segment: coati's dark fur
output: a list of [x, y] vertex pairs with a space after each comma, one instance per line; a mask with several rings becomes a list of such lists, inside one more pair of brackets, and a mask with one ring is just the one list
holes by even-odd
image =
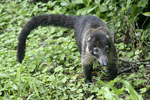
[[86, 83], [91, 83], [92, 81], [91, 74], [93, 67], [93, 63], [96, 58], [102, 65], [107, 65], [109, 72], [109, 78], [110, 80], [114, 79], [117, 75], [118, 59], [116, 51], [116, 49], [112, 40], [111, 35], [108, 28], [104, 22], [99, 18], [94, 16], [87, 16], [79, 17], [62, 15], [48, 14], [44, 14], [42, 15], [36, 16], [31, 19], [24, 27], [21, 32], [19, 38], [17, 56], [17, 60], [21, 63], [24, 58], [25, 54], [25, 51], [26, 39], [30, 32], [32, 30], [40, 25], [43, 26], [53, 25], [54, 26], [59, 26], [69, 28], [74, 28], [75, 30], [75, 37], [76, 43], [80, 52], [81, 56], [81, 61], [83, 69], [84, 74], [86, 79]]

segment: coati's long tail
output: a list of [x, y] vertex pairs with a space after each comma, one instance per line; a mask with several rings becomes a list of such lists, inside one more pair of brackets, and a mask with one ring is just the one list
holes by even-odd
[[59, 26], [69, 28], [74, 28], [75, 23], [79, 17], [72, 16], [60, 15], [48, 14], [44, 14], [42, 15], [36, 16], [31, 19], [24, 27], [21, 32], [18, 39], [19, 43], [18, 41], [17, 56], [18, 63], [19, 62], [21, 63], [24, 58], [25, 54], [26, 39], [30, 32], [32, 30], [37, 27], [41, 25], [42, 26], [49, 26], [47, 25]]

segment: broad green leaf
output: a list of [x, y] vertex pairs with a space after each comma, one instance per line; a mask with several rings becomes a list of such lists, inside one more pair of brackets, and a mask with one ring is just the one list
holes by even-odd
[[142, 14], [145, 16], [150, 16], [150, 12], [146, 12]]
[[89, 13], [98, 7], [98, 5], [92, 8], [91, 7], [87, 9], [87, 13]]
[[137, 93], [133, 88], [129, 82], [122, 80], [122, 82], [127, 89], [130, 94], [129, 98], [135, 100], [142, 100], [142, 96], [137, 94]]
[[83, 0], [75, 0], [74, 2], [78, 4], [83, 4]]
[[36, 95], [40, 98], [38, 91], [38, 88], [37, 90], [36, 86], [34, 82], [33, 84]]
[[142, 93], [146, 92], [146, 88], [141, 88], [140, 91], [140, 93]]
[[61, 5], [64, 6], [70, 6], [70, 4], [69, 0], [61, 0]]
[[104, 12], [108, 11], [108, 9], [106, 5], [104, 4], [102, 5], [100, 5], [100, 12]]

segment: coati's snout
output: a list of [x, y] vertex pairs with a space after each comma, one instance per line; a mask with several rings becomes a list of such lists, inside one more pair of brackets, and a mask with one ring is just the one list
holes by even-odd
[[91, 50], [89, 47], [90, 50], [89, 50], [92, 55], [98, 60], [101, 65], [106, 66], [107, 66], [108, 60], [107, 55], [107, 51], [106, 53], [105, 49], [97, 47], [95, 47]]
[[106, 66], [107, 66], [107, 56], [101, 55], [100, 56], [98, 60], [99, 61], [101, 65]]
[[91, 55], [95, 57], [93, 58], [95, 58], [99, 61], [101, 65], [106, 66], [108, 65], [108, 60], [107, 56], [109, 52], [110, 45], [108, 44], [110, 44], [109, 41], [109, 37], [107, 35], [103, 34], [101, 34], [97, 36], [93, 34], [93, 35], [89, 37], [88, 42], [88, 49], [90, 50], [88, 50]]

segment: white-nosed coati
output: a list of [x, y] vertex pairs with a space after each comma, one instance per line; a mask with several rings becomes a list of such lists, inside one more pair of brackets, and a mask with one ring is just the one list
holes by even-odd
[[117, 75], [118, 59], [116, 49], [112, 40], [111, 35], [108, 28], [104, 22], [99, 18], [95, 16], [85, 16], [81, 17], [71, 16], [62, 15], [48, 14], [44, 14], [42, 15], [36, 16], [31, 19], [24, 27], [21, 32], [19, 38], [18, 48], [17, 55], [17, 60], [21, 63], [24, 58], [25, 54], [26, 39], [30, 32], [32, 30], [40, 25], [42, 26], [46, 26], [50, 25], [63, 27], [70, 28], [74, 28], [75, 30], [75, 37], [76, 43], [80, 52], [81, 56], [81, 61], [83, 69], [84, 74], [86, 79], [86, 83], [91, 83], [92, 81], [91, 74], [93, 67], [93, 63], [96, 58], [102, 65], [103, 65], [108, 67], [109, 77], [110, 80], [114, 79]]

